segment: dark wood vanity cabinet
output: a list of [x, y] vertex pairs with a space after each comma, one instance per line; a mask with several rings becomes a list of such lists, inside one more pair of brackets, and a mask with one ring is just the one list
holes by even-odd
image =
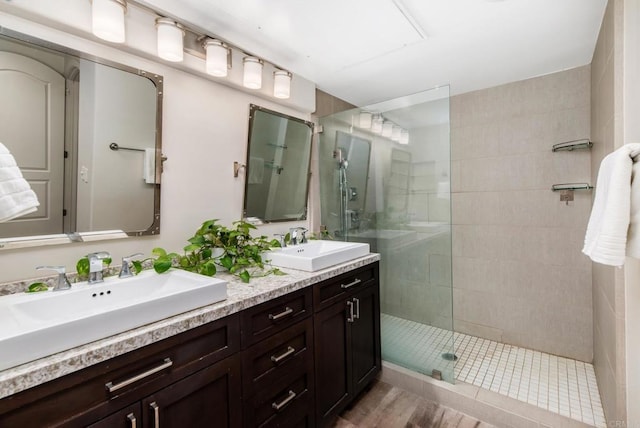
[[[149, 422], [152, 415], [145, 406], [147, 398], [158, 396], [166, 400], [166, 394], [177, 397], [202, 380], [207, 379], [208, 387], [196, 386], [186, 403], [193, 401], [193, 408], [210, 406], [218, 399], [229, 397], [227, 407], [231, 423], [222, 426], [237, 427], [241, 425], [240, 362], [237, 354], [240, 349], [239, 315], [235, 314], [157, 342], [0, 400], [0, 427], [40, 428], [50, 427], [122, 426], [131, 427], [154, 426]], [[163, 424], [164, 428], [173, 426], [183, 428], [182, 424]], [[161, 418], [167, 412], [160, 408]], [[174, 404], [167, 402], [166, 406], [170, 409]], [[221, 392], [223, 386], [228, 389]]]
[[317, 285], [314, 290], [314, 307], [317, 311], [314, 318], [314, 341], [316, 349], [316, 418], [319, 426], [329, 426], [335, 418], [375, 377], [381, 369], [381, 357], [378, 264], [376, 263]]
[[312, 291], [309, 287], [262, 304], [244, 311], [242, 318], [242, 343], [247, 345], [242, 352], [243, 370], [243, 415], [245, 427], [315, 427], [314, 418], [314, 365]]
[[303, 427], [326, 426], [380, 371], [380, 343], [378, 262], [255, 306], [241, 312], [187, 331], [0, 400], [0, 427], [49, 427], [134, 428], [249, 427]]

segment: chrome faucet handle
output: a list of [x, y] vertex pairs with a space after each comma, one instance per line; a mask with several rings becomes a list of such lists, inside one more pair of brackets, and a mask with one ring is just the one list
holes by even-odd
[[299, 244], [303, 244], [308, 242], [306, 235], [306, 234], [308, 231], [306, 228], [302, 227], [298, 228], [300, 231], [301, 236]]
[[89, 276], [88, 283], [91, 284], [103, 282], [103, 264], [102, 260], [110, 257], [110, 253], [104, 251], [91, 253], [86, 256], [89, 261]]
[[50, 270], [54, 271], [58, 273], [58, 279], [56, 284], [51, 291], [67, 290], [71, 288], [71, 284], [66, 276], [66, 270], [65, 266], [37, 266], [35, 270]]
[[294, 246], [298, 244], [298, 238], [297, 240], [298, 234], [298, 227], [294, 227], [289, 229], [290, 237], [290, 241], [291, 245], [295, 245]]
[[274, 234], [275, 237], [277, 237], [280, 244], [281, 248], [285, 248], [287, 247], [286, 240], [286, 234]]
[[129, 263], [134, 259], [138, 257], [140, 257], [144, 255], [143, 253], [135, 253], [135, 254], [128, 256], [122, 258], [122, 264], [121, 269], [119, 274], [119, 278], [125, 278], [133, 276], [133, 273], [131, 272], [130, 265]]

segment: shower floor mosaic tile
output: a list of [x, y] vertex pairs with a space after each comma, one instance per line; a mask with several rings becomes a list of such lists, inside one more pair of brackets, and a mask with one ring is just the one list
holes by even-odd
[[[453, 333], [453, 345], [451, 332], [443, 329], [388, 315], [381, 314], [381, 323], [383, 359], [387, 360], [430, 375], [433, 368], [441, 371], [445, 379], [450, 378], [453, 369], [457, 381], [465, 382], [539, 407], [599, 428], [605, 428], [606, 424], [598, 390], [593, 366], [590, 364], [460, 333]], [[453, 351], [457, 357], [457, 361], [447, 361], [442, 355]]]

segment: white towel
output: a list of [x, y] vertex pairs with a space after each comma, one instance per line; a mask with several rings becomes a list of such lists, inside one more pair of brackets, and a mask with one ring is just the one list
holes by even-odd
[[143, 176], [145, 183], [150, 184], [156, 184], [155, 176], [156, 162], [155, 164], [156, 154], [156, 148], [144, 148], [143, 165]]
[[264, 159], [257, 157], [250, 157], [249, 165], [248, 170], [248, 184], [261, 184], [263, 180], [264, 174]]
[[596, 186], [596, 192], [593, 206], [586, 233], [583, 253], [587, 255], [595, 262], [615, 266], [622, 266], [626, 255], [634, 257], [640, 257], [640, 238], [638, 229], [640, 225], [640, 179], [636, 179], [634, 184], [633, 179], [640, 171], [634, 163], [634, 158], [640, 154], [640, 144], [634, 143], [625, 145], [604, 158], [600, 166]]
[[0, 222], [5, 222], [10, 220], [30, 213], [35, 211], [39, 205], [36, 195], [30, 187], [28, 183], [23, 177], [13, 157], [4, 145], [0, 142]]

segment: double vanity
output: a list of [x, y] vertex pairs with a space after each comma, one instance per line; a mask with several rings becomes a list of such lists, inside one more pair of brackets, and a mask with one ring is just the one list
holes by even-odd
[[[175, 270], [160, 275], [149, 271], [128, 279], [107, 278], [103, 284], [74, 284], [70, 290], [5, 296], [0, 299], [2, 369], [0, 373], [0, 426], [182, 427], [327, 426], [346, 405], [373, 380], [381, 368], [379, 309], [379, 256], [349, 245], [318, 241], [281, 250], [280, 266], [291, 266], [303, 259], [317, 262], [311, 267], [281, 268], [288, 275], [254, 278], [248, 285], [226, 272], [210, 278]], [[25, 330], [17, 337], [10, 338], [10, 328]], [[340, 258], [350, 257], [349, 261], [335, 264]], [[334, 254], [346, 250], [342, 257]]]

